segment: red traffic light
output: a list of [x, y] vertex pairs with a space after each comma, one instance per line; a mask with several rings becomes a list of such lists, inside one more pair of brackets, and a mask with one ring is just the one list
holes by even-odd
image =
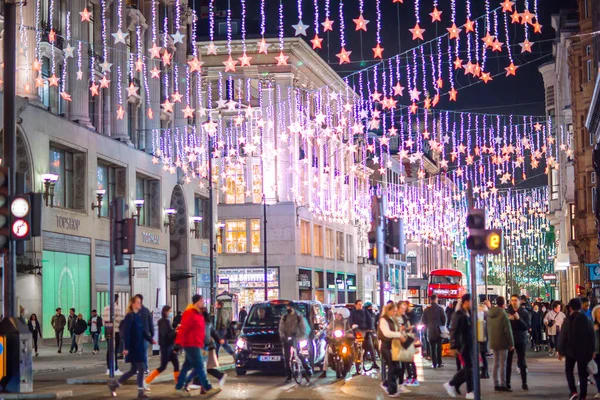
[[12, 228], [11, 228], [13, 236], [18, 239], [20, 238], [24, 238], [28, 235], [30, 230], [29, 223], [26, 221], [22, 219], [18, 219], [12, 223]]

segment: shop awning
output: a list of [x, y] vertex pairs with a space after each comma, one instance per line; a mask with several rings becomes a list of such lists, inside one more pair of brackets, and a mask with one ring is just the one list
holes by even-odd
[[186, 279], [190, 279], [190, 278], [194, 277], [195, 274], [188, 272], [172, 272], [170, 276], [170, 281], [178, 281]]

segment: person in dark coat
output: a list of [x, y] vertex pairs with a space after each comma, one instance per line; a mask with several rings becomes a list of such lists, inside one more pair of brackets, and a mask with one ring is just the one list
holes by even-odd
[[538, 304], [534, 304], [531, 321], [531, 331], [532, 345], [535, 352], [539, 352], [541, 350], [541, 346], [543, 323], [543, 316]]
[[442, 338], [440, 330], [440, 326], [446, 326], [446, 315], [443, 308], [438, 304], [437, 299], [438, 301], [437, 295], [433, 294], [430, 298], [430, 303], [431, 305], [424, 310], [421, 321], [425, 326], [427, 330], [428, 339], [431, 349], [432, 368], [438, 368], [442, 366]]
[[247, 312], [245, 307], [242, 307], [239, 313], [239, 323], [243, 326], [244, 323], [247, 317]]
[[[154, 336], [154, 327], [153, 314], [148, 308], [143, 305], [143, 299], [144, 299], [142, 294], [135, 295], [142, 301], [142, 307], [140, 311], [140, 315], [143, 323], [144, 329], [152, 339]], [[149, 373], [148, 368], [147, 359], [146, 357], [145, 368], [145, 373], [147, 374]], [[148, 342], [144, 342], [144, 346], [147, 354], [148, 350], [148, 346], [149, 346]]]
[[177, 353], [174, 348], [176, 333], [171, 324], [169, 318], [171, 310], [171, 306], [165, 305], [161, 311], [161, 318], [158, 322], [158, 332], [161, 360], [160, 366], [151, 372], [146, 379], [146, 384], [150, 384], [156, 377], [166, 370], [166, 369], [170, 361], [173, 365], [173, 371], [174, 381], [177, 382], [179, 375], [180, 368]]
[[464, 365], [454, 376], [451, 380], [443, 385], [450, 397], [456, 397], [458, 390], [462, 384], [466, 382], [467, 386], [467, 398], [473, 398], [473, 384], [472, 375], [473, 361], [471, 351], [473, 343], [470, 309], [471, 309], [471, 295], [468, 293], [462, 296], [459, 309], [453, 313], [450, 331], [450, 347], [453, 353], [459, 353]]
[[81, 312], [77, 317], [77, 319], [74, 325], [73, 332], [75, 336], [76, 340], [76, 349], [78, 354], [83, 354], [83, 342], [84, 336], [88, 326]]
[[145, 394], [144, 387], [144, 376], [145, 366], [147, 362], [147, 354], [145, 342], [153, 343], [153, 339], [145, 328], [143, 318], [141, 313], [142, 305], [142, 299], [137, 295], [131, 298], [126, 315], [122, 321], [120, 329], [123, 347], [123, 354], [125, 357], [125, 361], [131, 364], [131, 369], [125, 373], [117, 380], [112, 380], [107, 383], [113, 397], [116, 397], [116, 390], [126, 381], [133, 376], [137, 374], [138, 395], [137, 399], [143, 399], [150, 398]]
[[38, 350], [38, 338], [42, 338], [41, 330], [41, 326], [37, 318], [37, 314], [31, 314], [31, 315], [28, 322], [28, 328], [32, 335], [33, 342], [33, 346], [35, 353], [36, 358], [39, 355]]
[[176, 316], [174, 317], [172, 326], [175, 330], [178, 327], [181, 322], [182, 316], [182, 312], [180, 311], [178, 311]]
[[67, 328], [71, 336], [71, 347], [69, 352], [71, 353], [75, 353], [79, 350], [78, 349], [76, 341], [76, 336], [74, 332], [75, 326], [77, 320], [77, 316], [75, 313], [75, 308], [70, 308], [69, 313], [69, 315], [67, 321]]
[[522, 387], [523, 391], [528, 391], [527, 378], [526, 350], [527, 344], [527, 337], [531, 324], [530, 319], [530, 315], [526, 308], [521, 307], [519, 295], [512, 294], [510, 304], [507, 308], [508, 317], [510, 321], [514, 340], [514, 349], [508, 352], [506, 371], [506, 388], [511, 389], [511, 381], [512, 361], [515, 351], [517, 354], [517, 365], [521, 375]]
[[[558, 360], [565, 358], [565, 366], [567, 381], [572, 398], [586, 399], [587, 394], [587, 379], [589, 374], [587, 367], [588, 362], [593, 359], [595, 350], [595, 338], [594, 329], [591, 322], [585, 314], [581, 313], [581, 301], [578, 297], [570, 300], [569, 305], [571, 309], [571, 314], [564, 320], [561, 331], [558, 338]], [[577, 398], [577, 388], [573, 371], [576, 364], [578, 369], [580, 393]]]
[[[352, 329], [356, 329], [362, 333], [364, 338], [364, 348], [365, 352], [370, 352], [373, 357], [373, 368], [378, 369], [380, 368], [375, 361], [375, 352], [371, 336], [374, 325], [374, 321], [372, 321], [372, 315], [367, 310], [363, 308], [363, 300], [355, 300], [355, 309], [350, 311], [349, 324]], [[356, 363], [356, 375], [360, 374], [359, 363]]]

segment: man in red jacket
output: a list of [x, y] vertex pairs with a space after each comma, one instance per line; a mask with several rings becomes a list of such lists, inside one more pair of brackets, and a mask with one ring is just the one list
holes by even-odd
[[201, 350], [204, 346], [205, 340], [205, 321], [201, 311], [204, 306], [204, 301], [201, 295], [193, 295], [192, 302], [183, 314], [181, 322], [177, 330], [177, 334], [175, 343], [185, 351], [185, 360], [180, 373], [176, 386], [176, 393], [186, 397], [191, 395], [185, 388], [188, 378], [188, 372], [193, 369], [193, 375], [197, 375], [200, 381], [202, 387], [209, 396], [221, 392], [221, 388], [213, 388], [210, 384], [207, 378], [202, 355]]

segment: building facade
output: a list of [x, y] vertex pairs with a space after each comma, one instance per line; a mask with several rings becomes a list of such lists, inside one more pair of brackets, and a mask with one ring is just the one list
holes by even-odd
[[560, 14], [552, 15], [552, 26], [556, 33], [557, 40], [553, 47], [553, 60], [540, 66], [539, 71], [544, 79], [545, 93], [546, 116], [551, 122], [552, 130], [551, 134], [555, 137], [559, 150], [557, 162], [558, 168], [554, 166], [548, 175], [549, 197], [549, 207], [548, 220], [554, 231], [557, 251], [554, 268], [557, 275], [555, 290], [551, 297], [561, 299], [574, 297], [576, 286], [581, 284], [580, 279], [580, 264], [574, 245], [576, 237], [577, 225], [575, 201], [575, 176], [573, 111], [571, 105], [571, 77], [568, 61], [569, 56], [570, 36], [578, 31], [579, 16], [577, 10], [563, 10]]

